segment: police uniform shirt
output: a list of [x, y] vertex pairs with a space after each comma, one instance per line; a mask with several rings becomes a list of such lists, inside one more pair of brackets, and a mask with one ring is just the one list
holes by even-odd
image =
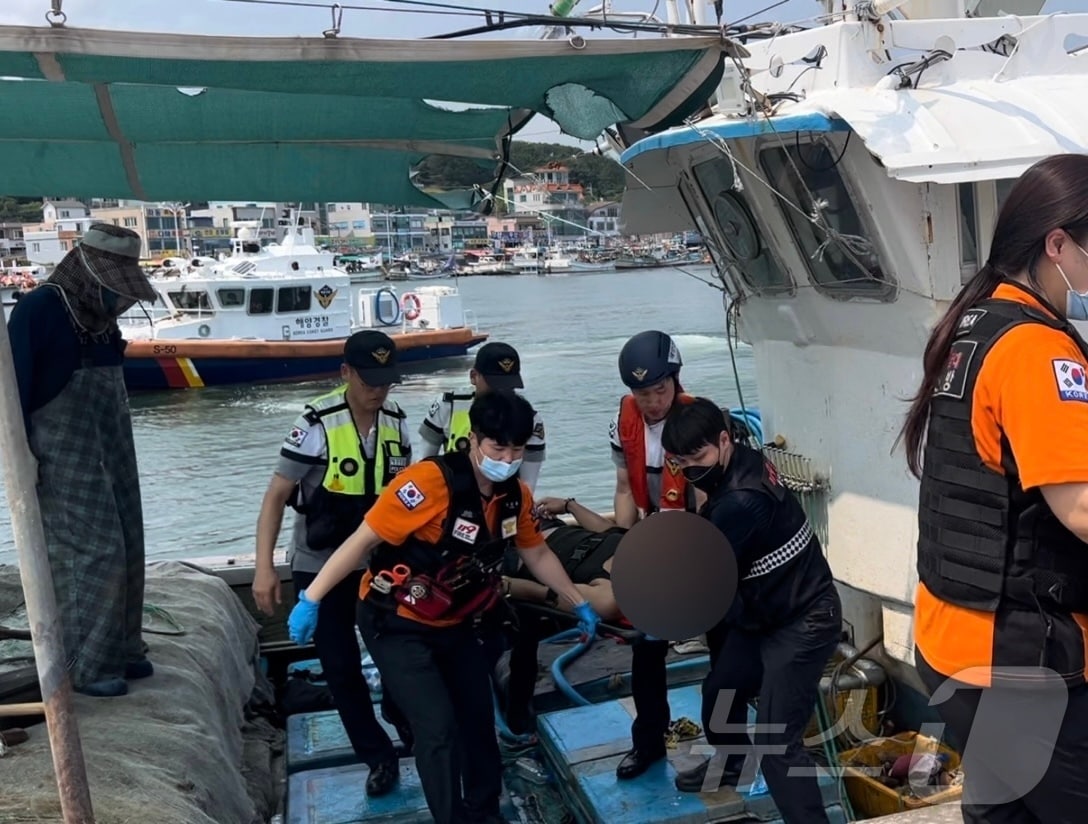
[[[422, 441], [420, 459], [440, 454], [450, 435], [451, 403], [443, 399], [444, 395], [434, 399], [418, 431]], [[520, 477], [529, 487], [534, 492], [541, 465], [545, 458], [545, 429], [539, 412], [535, 412], [533, 432], [526, 445]], [[474, 389], [470, 386], [455, 393], [459, 396], [469, 397], [473, 395]], [[467, 410], [472, 400], [460, 400], [456, 402]], [[535, 464], [535, 467], [525, 467], [526, 464]]]
[[[301, 484], [304, 500], [308, 500], [315, 490], [321, 486], [325, 474], [327, 461], [327, 448], [324, 428], [319, 424], [311, 424], [303, 414], [298, 417], [284, 440], [275, 470], [276, 474]], [[293, 571], [317, 573], [336, 547], [331, 547], [325, 552], [317, 552], [309, 548], [306, 541], [305, 515], [296, 512], [288, 561]], [[377, 420], [362, 443], [367, 460], [374, 460], [377, 438]], [[407, 446], [411, 443], [406, 417], [399, 420], [401, 444]]]
[[[665, 454], [661, 440], [665, 419], [652, 425], [643, 424], [646, 464], [645, 468], [649, 500], [654, 503], [660, 501], [661, 491], [661, 481]], [[619, 434], [619, 413], [617, 412], [612, 419], [609, 430], [612, 460], [615, 466], [620, 469], [626, 468], [629, 474], [637, 470], [627, 466]]]

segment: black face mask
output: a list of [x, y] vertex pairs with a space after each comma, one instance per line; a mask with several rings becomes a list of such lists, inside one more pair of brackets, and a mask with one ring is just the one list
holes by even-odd
[[685, 479], [698, 489], [708, 494], [719, 486], [726, 470], [720, 463], [720, 449], [719, 451], [719, 460], [710, 466], [694, 466], [684, 467], [682, 471]]

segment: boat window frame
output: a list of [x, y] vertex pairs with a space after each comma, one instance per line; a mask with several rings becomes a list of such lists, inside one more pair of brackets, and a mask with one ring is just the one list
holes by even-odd
[[[690, 211], [701, 216], [705, 224], [713, 229], [712, 236], [716, 249], [726, 263], [725, 269], [733, 273], [733, 288], [739, 290], [740, 283], [752, 294], [763, 297], [791, 297], [796, 295], [797, 285], [791, 269], [776, 251], [773, 236], [744, 192], [733, 189], [727, 190], [737, 198], [745, 209], [757, 233], [761, 248], [760, 256], [765, 254], [784, 276], [784, 282], [780, 284], [768, 284], [753, 278], [720, 238], [722, 231], [713, 205], [722, 192], [715, 193], [712, 199], [703, 186], [696, 172], [696, 168], [706, 163], [719, 162], [729, 165], [730, 161], [717, 146], [711, 146], [691, 153], [687, 160], [681, 181], [687, 185], [689, 192], [681, 184], [680, 193]], [[738, 168], [737, 174], [743, 184], [748, 182]], [[696, 209], [690, 201], [689, 197], [694, 197]], [[715, 260], [720, 271], [724, 267]]]
[[[273, 314], [275, 305], [275, 288], [271, 287], [253, 287], [248, 290], [246, 305], [246, 314], [259, 317]], [[259, 293], [268, 293], [267, 298], [268, 299], [267, 308], [260, 311], [254, 311], [253, 306], [254, 297]]]
[[[782, 133], [757, 139], [754, 149], [756, 163], [764, 184], [770, 186], [775, 193], [776, 208], [784, 222], [793, 242], [793, 251], [803, 264], [808, 282], [819, 294], [834, 300], [847, 301], [857, 299], [891, 303], [897, 298], [899, 287], [887, 248], [873, 222], [871, 209], [865, 208], [860, 189], [844, 161], [851, 150], [845, 143], [850, 132], [834, 133], [842, 142], [833, 141], [831, 132], [791, 132], [792, 142]], [[840, 159], [827, 171], [834, 171], [858, 220], [866, 240], [871, 246], [880, 268], [882, 278], [840, 280], [834, 279], [828, 282], [818, 279], [811, 259], [800, 239], [795, 222], [798, 208], [805, 209], [775, 188], [765, 160], [769, 152], [778, 151], [789, 155], [789, 148], [820, 142], [830, 154]], [[858, 282], [875, 284], [861, 287]]]
[[[225, 310], [230, 311], [247, 308], [248, 300], [247, 290], [243, 287], [221, 287], [216, 290], [216, 299], [220, 307]], [[223, 299], [223, 293], [237, 292], [241, 294], [241, 303], [229, 304]]]
[[[214, 314], [215, 308], [210, 290], [206, 288], [188, 290], [188, 284], [183, 283], [179, 289], [167, 290], [167, 296], [175, 311], [186, 315], [205, 316]], [[199, 303], [205, 304], [192, 308], [181, 305], [178, 298], [185, 298], [187, 303], [191, 299], [196, 296]]]
[[[978, 272], [984, 262], [989, 259], [991, 243], [1000, 211], [1012, 186], [1016, 182], [1016, 178], [1001, 178], [960, 183], [956, 185], [957, 208], [960, 202], [961, 187], [968, 186], [972, 187], [975, 209], [976, 256], [977, 260], [974, 266], [961, 264], [961, 283], [965, 284]], [[961, 250], [963, 241], [961, 236]]]
[[[275, 314], [296, 315], [311, 312], [314, 302], [314, 291], [311, 285], [294, 283], [275, 287]], [[294, 292], [299, 297], [304, 291], [305, 297], [304, 306], [300, 307], [293, 306], [289, 308], [284, 308], [283, 299], [285, 292]]]

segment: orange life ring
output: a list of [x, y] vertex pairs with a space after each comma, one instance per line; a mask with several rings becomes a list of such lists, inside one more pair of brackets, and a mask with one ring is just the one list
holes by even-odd
[[408, 292], [403, 295], [401, 299], [401, 306], [406, 320], [412, 321], [420, 316], [422, 308], [422, 304], [420, 299], [414, 292]]

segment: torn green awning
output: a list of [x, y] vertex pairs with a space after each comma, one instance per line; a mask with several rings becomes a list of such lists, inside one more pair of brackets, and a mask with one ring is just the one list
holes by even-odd
[[470, 207], [474, 192], [425, 193], [411, 182], [412, 168], [430, 154], [468, 157], [497, 172], [504, 139], [536, 113], [552, 118], [566, 133], [589, 139], [619, 121], [647, 130], [705, 99], [707, 87], [717, 81], [728, 45], [717, 39], [586, 40], [580, 49], [564, 41], [383, 41], [350, 39], [212, 37], [56, 28], [0, 27], [0, 77], [24, 79], [0, 80], [0, 191], [17, 196], [56, 195], [161, 200], [367, 201], [408, 205]]

